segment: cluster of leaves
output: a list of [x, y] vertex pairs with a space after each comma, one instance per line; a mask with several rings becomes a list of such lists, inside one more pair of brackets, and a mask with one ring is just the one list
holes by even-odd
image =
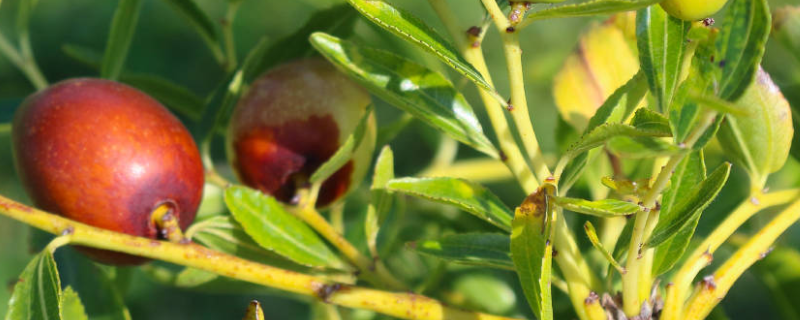
[[[661, 218], [644, 245], [646, 249], [655, 249], [653, 273], [658, 276], [673, 269], [690, 244], [702, 212], [713, 201], [728, 179], [731, 165], [724, 163], [708, 174], [703, 149], [719, 131], [730, 157], [748, 169], [756, 189], [763, 187], [768, 175], [782, 167], [787, 155], [791, 128], [784, 125], [772, 106], [783, 101], [770, 95], [768, 75], [757, 75], [771, 25], [770, 14], [765, 0], [733, 0], [720, 28], [678, 20], [667, 15], [653, 0], [595, 0], [574, 4], [547, 6], [523, 17], [520, 28], [536, 20], [590, 16], [636, 11], [635, 32], [638, 71], [609, 93], [587, 121], [569, 121], [576, 133], [564, 146], [556, 173], [557, 185], [545, 185], [513, 211], [491, 191], [477, 182], [447, 177], [431, 178], [395, 177], [393, 150], [384, 146], [377, 160], [361, 229], [364, 248], [375, 258], [401, 254], [390, 243], [399, 230], [404, 195], [436, 202], [471, 214], [498, 230], [451, 234], [435, 239], [423, 239], [408, 246], [418, 253], [451, 263], [515, 271], [531, 307], [539, 319], [553, 319], [551, 283], [559, 280], [552, 267], [554, 222], [566, 211], [597, 219], [626, 217], [648, 209], [636, 204], [651, 191], [651, 178], [637, 182], [620, 176], [603, 180], [616, 197], [594, 201], [566, 196], [568, 191], [596, 166], [595, 160], [607, 152], [633, 166], [651, 166], [655, 157], [681, 158], [660, 203]], [[124, 71], [124, 62], [137, 20], [141, 0], [121, 0], [113, 21], [106, 49], [103, 55], [73, 44], [63, 47], [67, 55], [98, 69], [102, 76], [123, 81], [144, 90], [190, 120], [209, 138], [223, 131], [239, 96], [257, 75], [284, 61], [319, 53], [377, 97], [461, 143], [497, 160], [501, 154], [486, 134], [467, 99], [446, 76], [408, 58], [348, 39], [359, 16], [430, 54], [505, 105], [507, 100], [466, 60], [450, 41], [411, 13], [383, 1], [356, 0], [316, 13], [299, 31], [273, 43], [261, 40], [208, 99], [201, 99], [180, 86], [155, 76], [134, 74]], [[342, 282], [355, 282], [351, 267], [314, 231], [273, 198], [243, 186], [230, 186], [220, 192], [229, 213], [205, 215], [187, 231], [186, 236], [212, 249], [291, 270], [321, 275]], [[83, 304], [70, 286], [63, 290], [51, 251], [46, 250], [36, 256], [19, 278], [25, 280], [15, 287], [8, 319], [86, 319]], [[174, 9], [189, 21], [214, 53], [224, 46], [215, 23], [191, 0], [168, 0]], [[188, 268], [167, 277], [169, 284], [184, 288], [243, 291], [246, 286], [203, 271]], [[625, 226], [612, 249], [601, 242], [591, 221], [585, 222], [584, 229], [592, 246], [601, 252], [607, 264], [624, 273], [621, 261], [627, 252], [633, 230], [632, 218]], [[325, 180], [351, 157], [364, 132], [357, 129], [337, 153], [312, 176], [312, 182]], [[386, 144], [408, 121], [381, 129], [378, 140]]]

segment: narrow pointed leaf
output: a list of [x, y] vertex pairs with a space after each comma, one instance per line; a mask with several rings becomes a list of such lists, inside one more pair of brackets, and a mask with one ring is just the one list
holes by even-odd
[[734, 0], [729, 7], [727, 15], [723, 22], [717, 45], [722, 73], [719, 96], [729, 101], [736, 101], [752, 83], [762, 59], [772, 24], [768, 5], [766, 0]]
[[554, 197], [555, 204], [565, 209], [573, 212], [591, 215], [601, 217], [607, 217], [624, 216], [633, 214], [642, 209], [637, 204], [625, 201], [613, 199], [607, 199], [595, 201], [592, 201], [581, 199], [562, 197]]
[[646, 108], [639, 108], [636, 112], [630, 124], [640, 130], [651, 132], [655, 135], [660, 136], [671, 136], [672, 132], [669, 121], [669, 119], [659, 113]]
[[641, 66], [647, 78], [651, 91], [654, 95], [660, 110], [667, 110], [677, 87], [682, 67], [682, 63], [686, 46], [686, 37], [691, 23], [670, 16], [659, 6], [654, 5], [638, 11], [637, 16], [637, 45], [639, 50]]
[[528, 15], [525, 23], [529, 23], [533, 21], [546, 19], [559, 18], [578, 17], [613, 14], [619, 12], [638, 10], [659, 2], [661, 0], [592, 0], [576, 4], [557, 6], [534, 12]]
[[371, 189], [371, 200], [367, 210], [367, 215], [365, 221], [365, 231], [368, 247], [374, 257], [378, 256], [377, 241], [380, 228], [386, 217], [394, 207], [394, 197], [386, 188], [387, 183], [394, 178], [394, 156], [390, 146], [384, 146], [376, 162]]
[[[669, 189], [663, 194], [661, 205], [661, 212], [660, 217], [663, 219], [670, 219], [676, 213], [675, 209], [677, 204], [684, 195], [688, 195], [696, 186], [702, 183], [706, 178], [706, 170], [705, 163], [702, 151], [697, 151], [687, 156], [679, 163], [672, 176]], [[697, 218], [690, 220], [686, 227], [682, 228], [675, 237], [666, 241], [657, 247], [655, 252], [653, 264], [653, 274], [659, 275], [670, 270], [678, 261], [684, 253], [690, 242], [700, 218], [697, 214]]]
[[529, 305], [538, 319], [547, 320], [553, 320], [551, 289], [552, 263], [552, 244], [550, 240], [551, 228], [551, 220], [547, 217], [555, 213], [549, 199], [549, 190], [543, 187], [527, 198], [521, 206], [516, 209], [511, 237], [511, 248], [512, 258], [524, 293]]
[[387, 183], [388, 190], [406, 194], [437, 202], [443, 203], [455, 206], [474, 215], [479, 218], [492, 224], [506, 231], [511, 231], [512, 214], [510, 209], [495, 195], [488, 189], [476, 183], [462, 179], [442, 177], [443, 178], [403, 178], [392, 180]]
[[274, 252], [263, 248], [248, 235], [243, 228], [233, 217], [226, 215], [220, 215], [196, 223], [190, 228], [191, 234], [187, 232], [187, 236], [191, 236], [192, 240], [214, 250], [230, 254], [245, 259], [299, 272], [308, 272], [309, 268], [302, 266], [287, 259]]
[[399, 37], [420, 48], [429, 52], [460, 73], [481, 87], [493, 93], [502, 103], [507, 104], [494, 90], [494, 89], [469, 62], [464, 59], [452, 44], [418, 18], [406, 11], [395, 7], [386, 1], [364, 0], [349, 0], [347, 1], [369, 20]]
[[632, 137], [619, 136], [609, 140], [607, 144], [607, 149], [612, 153], [627, 159], [637, 159], [670, 156], [685, 152], [684, 149], [658, 138], [648, 137], [640, 137], [630, 138]]
[[345, 141], [334, 154], [313, 173], [309, 180], [310, 183], [322, 182], [326, 180], [346, 164], [348, 163], [358, 149], [369, 129], [368, 123], [372, 117], [373, 106], [369, 105], [364, 112], [364, 114], [360, 120], [352, 134], [347, 137]]
[[596, 230], [593, 225], [590, 221], [586, 221], [584, 225], [584, 229], [590, 241], [596, 250], [600, 251], [602, 255], [606, 258], [610, 265], [617, 269], [622, 275], [626, 273], [625, 269], [617, 262], [611, 254], [600, 241], [597, 235]]
[[312, 44], [330, 61], [377, 96], [416, 117], [453, 138], [493, 157], [498, 158], [497, 151], [485, 135], [471, 107], [462, 94], [458, 92], [448, 80], [441, 75], [415, 63], [389, 52], [360, 46], [324, 33], [315, 33], [311, 38]]
[[459, 234], [449, 235], [437, 240], [427, 240], [414, 243], [409, 243], [408, 246], [420, 253], [455, 263], [496, 268], [510, 270], [514, 270], [514, 265], [511, 258], [510, 245], [510, 237], [506, 234], [484, 233], [468, 233], [466, 234]]
[[113, 80], [117, 80], [122, 71], [136, 27], [141, 7], [141, 0], [120, 0], [112, 21], [111, 26], [101, 67], [101, 77]]
[[681, 196], [682, 198], [671, 211], [670, 215], [661, 218], [655, 228], [651, 236], [647, 241], [646, 246], [650, 248], [658, 247], [660, 245], [676, 236], [683, 228], [690, 227], [694, 221], [699, 218], [703, 211], [715, 198], [727, 181], [732, 166], [728, 163], [724, 163], [717, 168], [708, 178], [698, 185], [693, 188], [690, 192]]
[[264, 248], [275, 252], [298, 263], [309, 266], [326, 266], [336, 268], [343, 268], [344, 263], [309, 226], [294, 216], [287, 212], [277, 200], [256, 190], [241, 186], [231, 186], [226, 189], [224, 199], [233, 216], [241, 225], [246, 233], [252, 237], [254, 241]]
[[575, 143], [571, 146], [566, 155], [573, 156], [601, 146], [605, 144], [611, 139], [618, 136], [633, 137], [654, 137], [663, 136], [662, 134], [638, 129], [629, 125], [618, 123], [607, 123], [596, 128], [583, 136]]
[[9, 308], [5, 320], [26, 320], [30, 319], [43, 320], [60, 320], [61, 313], [60, 306], [61, 285], [56, 264], [51, 253], [47, 249], [33, 258], [23, 271], [16, 283], [9, 304]]
[[88, 316], [86, 314], [85, 308], [78, 295], [69, 285], [62, 292], [60, 298], [62, 318], [60, 319], [67, 320], [88, 320]]

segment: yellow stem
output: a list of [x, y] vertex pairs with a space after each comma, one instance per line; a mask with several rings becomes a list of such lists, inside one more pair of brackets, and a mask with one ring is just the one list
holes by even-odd
[[783, 205], [800, 198], [800, 189], [794, 189], [765, 194], [754, 194], [737, 207], [692, 253], [678, 271], [671, 279], [670, 283], [667, 287], [667, 291], [662, 319], [667, 320], [681, 319], [684, 303], [692, 282], [699, 272], [713, 261], [713, 253], [742, 225], [754, 215], [760, 211], [770, 207]]
[[796, 222], [800, 219], [800, 200], [798, 200], [784, 210], [754, 236], [741, 248], [721, 266], [717, 270], [713, 275], [700, 284], [699, 292], [687, 303], [687, 309], [681, 319], [704, 319], [718, 303], [722, 300], [738, 278], [751, 266], [765, 256], [777, 238]]
[[[502, 108], [491, 92], [479, 87], [479, 93], [483, 102], [491, 123], [499, 141], [501, 153], [501, 159], [528, 194], [535, 192], [539, 188], [539, 183], [528, 166], [527, 162], [515, 142]], [[466, 30], [460, 31], [455, 17], [444, 1], [440, 0], [429, 0], [432, 6], [446, 26], [451, 35], [455, 40], [467, 61], [472, 64], [475, 68], [489, 84], [493, 86], [493, 82], [482, 51], [481, 42], [486, 30], [480, 30], [478, 36], [468, 34]]]
[[[647, 275], [650, 271], [643, 271], [652, 268], [652, 259], [643, 259], [645, 254], [641, 250], [644, 241], [657, 223], [657, 216], [650, 220], [650, 210], [655, 207], [656, 201], [668, 184], [676, 167], [685, 157], [688, 153], [681, 153], [671, 157], [665, 166], [663, 167], [648, 193], [643, 197], [642, 204], [643, 209], [635, 215], [634, 228], [628, 250], [628, 257], [626, 263], [627, 274], [622, 275], [623, 289], [623, 311], [630, 317], [638, 315], [641, 309], [641, 302], [646, 295], [642, 296], [639, 288], [642, 274]], [[711, 111], [704, 111], [696, 126], [683, 143], [687, 150], [692, 148], [709, 127], [713, 124], [717, 112]], [[647, 228], [649, 223], [652, 228]]]
[[404, 284], [393, 277], [386, 267], [379, 261], [374, 261], [363, 254], [346, 239], [323, 217], [319, 213], [313, 206], [303, 206], [294, 211], [295, 215], [303, 220], [343, 254], [354, 266], [358, 268], [364, 278], [376, 285], [382, 285], [393, 290], [403, 290], [406, 288]]
[[9, 217], [34, 227], [56, 235], [61, 235], [72, 244], [125, 253], [199, 269], [236, 279], [316, 298], [329, 303], [354, 308], [369, 310], [404, 319], [425, 319], [436, 320], [455, 319], [500, 320], [508, 318], [461, 310], [446, 306], [439, 301], [412, 293], [395, 293], [360, 287], [333, 283], [317, 277], [257, 263], [219, 252], [191, 243], [184, 244], [161, 241], [114, 232], [80, 223], [49, 213], [29, 207], [4, 197], [0, 196], [0, 213]]
[[466, 179], [481, 183], [506, 181], [514, 178], [507, 166], [493, 159], [470, 159], [457, 161], [448, 166], [440, 166], [429, 168], [418, 174], [418, 176], [429, 177], [454, 177]]

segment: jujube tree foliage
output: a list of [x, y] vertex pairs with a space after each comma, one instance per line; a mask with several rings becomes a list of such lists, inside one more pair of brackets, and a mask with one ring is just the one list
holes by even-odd
[[[582, 319], [703, 319], [708, 317], [741, 276], [757, 262], [755, 272], [771, 277], [773, 290], [795, 300], [773, 273], [781, 265], [800, 265], [798, 252], [775, 243], [800, 217], [800, 189], [770, 187], [770, 176], [784, 168], [791, 154], [799, 154], [794, 137], [796, 93], [784, 92], [761, 66], [769, 38], [800, 59], [800, 8], [786, 6], [773, 13], [766, 0], [644, 0], [536, 1], [472, 0], [457, 4], [483, 7], [484, 17], [459, 16], [446, 0], [427, 0], [440, 22], [425, 21], [390, 0], [351, 0], [314, 13], [303, 27], [283, 39], [261, 40], [239, 61], [231, 25], [242, 1], [228, 0], [226, 19], [217, 23], [192, 0], [163, 0], [198, 34], [225, 75], [205, 100], [161, 77], [128, 73], [124, 65], [140, 16], [141, 0], [119, 0], [104, 52], [64, 43], [65, 54], [99, 71], [95, 78], [73, 78], [50, 85], [33, 58], [28, 23], [37, 1], [19, 0], [15, 44], [0, 32], [0, 51], [37, 89], [18, 108], [11, 130], [15, 168], [35, 208], [0, 195], [0, 214], [52, 235], [34, 234], [31, 245], [40, 250], [16, 281], [5, 319], [92, 319], [86, 292], [63, 285], [53, 252], [71, 244], [104, 267], [83, 261], [83, 268], [101, 268], [100, 276], [117, 275], [105, 288], [113, 298], [123, 294], [113, 284], [126, 274], [112, 265], [132, 265], [162, 284], [191, 290], [248, 293], [274, 289], [313, 305], [316, 316], [328, 319], [359, 317], [352, 309], [372, 310], [366, 318], [445, 319], [577, 318]], [[544, 153], [534, 125], [540, 102], [528, 99], [521, 41], [543, 20], [589, 17], [601, 17], [589, 25], [551, 82], [559, 120], [556, 131], [557, 151]], [[419, 156], [394, 152], [390, 146], [414, 120], [433, 130], [440, 141], [430, 166], [413, 176], [396, 176], [395, 167]], [[704, 235], [697, 233], [704, 212], [730, 183], [746, 184], [747, 195], [726, 201], [738, 203]], [[358, 22], [406, 47], [425, 52], [427, 59], [391, 51], [361, 37]], [[483, 52], [493, 48], [504, 55], [506, 72], [492, 75]], [[510, 197], [487, 184], [500, 180], [513, 180], [523, 197]], [[500, 273], [478, 273], [452, 285], [443, 283], [449, 273], [491, 269]], [[263, 319], [265, 311], [256, 300], [241, 310], [246, 319]], [[755, 232], [744, 232], [743, 225], [760, 212], [767, 211]], [[121, 298], [112, 305], [119, 318], [130, 317]], [[485, 37], [499, 37], [501, 47], [484, 48]], [[729, 179], [735, 167], [747, 173], [747, 181]], [[511, 273], [520, 300], [500, 275]], [[460, 146], [474, 150], [470, 159], [456, 158]], [[507, 75], [508, 90], [499, 89], [492, 81]], [[377, 117], [391, 105], [398, 118]], [[797, 306], [783, 303], [783, 314], [797, 313]], [[731, 248], [733, 254], [719, 254], [720, 248]]]

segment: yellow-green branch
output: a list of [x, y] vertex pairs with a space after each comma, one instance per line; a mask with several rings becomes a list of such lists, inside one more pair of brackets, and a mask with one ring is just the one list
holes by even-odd
[[721, 266], [717, 270], [714, 274], [700, 284], [700, 288], [688, 303], [686, 311], [681, 319], [704, 319], [718, 303], [722, 300], [738, 278], [752, 265], [763, 258], [780, 235], [784, 233], [787, 229], [800, 219], [800, 199], [779, 214], [768, 224], [755, 235], [741, 248]]
[[794, 189], [766, 194], [756, 194], [748, 198], [733, 211], [692, 253], [670, 281], [671, 285], [667, 287], [667, 291], [662, 319], [668, 320], [681, 319], [684, 304], [693, 280], [701, 270], [710, 264], [716, 250], [748, 220], [757, 213], [767, 208], [783, 205], [800, 198], [800, 189]]
[[319, 299], [324, 302], [347, 307], [365, 309], [404, 319], [427, 319], [434, 320], [457, 319], [495, 320], [512, 319], [448, 307], [436, 300], [412, 293], [395, 293], [360, 287], [338, 284], [313, 276], [273, 267], [246, 260], [206, 248], [193, 243], [181, 244], [138, 237], [106, 230], [80, 223], [46, 212], [32, 208], [7, 198], [0, 196], [0, 213], [31, 226], [56, 235], [64, 235], [70, 244], [79, 245], [125, 253], [199, 269], [232, 278]]

